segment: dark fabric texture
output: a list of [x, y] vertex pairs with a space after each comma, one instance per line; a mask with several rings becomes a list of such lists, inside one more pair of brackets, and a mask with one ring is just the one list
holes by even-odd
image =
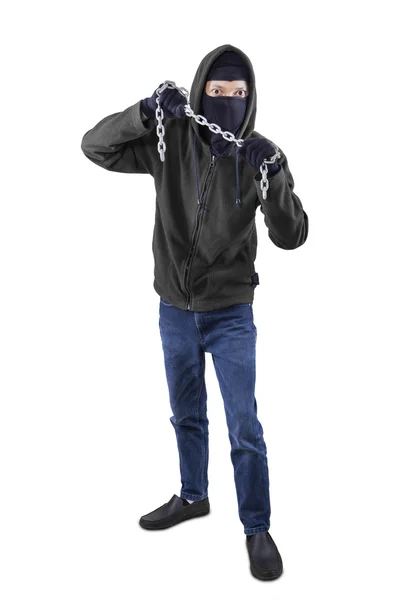
[[247, 65], [241, 54], [234, 51], [226, 51], [217, 57], [209, 71], [207, 78], [207, 81], [229, 81], [242, 80], [249, 81], [249, 70]]
[[[254, 269], [257, 250], [256, 210], [259, 206], [270, 238], [277, 247], [288, 250], [297, 248], [306, 242], [308, 232], [308, 217], [299, 198], [294, 191], [294, 182], [285, 153], [280, 147], [279, 171], [270, 177], [267, 199], [263, 200], [260, 185], [261, 174], [237, 151], [226, 157], [213, 155], [204, 132], [205, 127], [190, 117], [164, 119], [166, 150], [164, 163], [160, 159], [155, 118], [144, 118], [140, 99], [132, 106], [103, 118], [83, 136], [81, 147], [85, 156], [95, 164], [110, 171], [123, 173], [148, 174], [154, 178], [155, 194], [155, 221], [152, 244], [154, 259], [154, 290], [164, 299], [178, 308], [202, 312], [253, 301], [256, 282], [262, 283]], [[254, 130], [257, 107], [255, 76], [251, 61], [243, 51], [229, 44], [224, 44], [210, 51], [201, 61], [196, 71], [190, 90], [190, 104], [195, 114], [199, 114], [208, 73], [215, 60], [227, 50], [239, 53], [249, 69], [249, 92], [246, 112], [237, 134], [240, 139], [266, 138]], [[198, 204], [197, 178], [201, 189], [202, 205]], [[235, 203], [238, 183], [241, 203]], [[137, 198], [139, 218], [141, 198]]]

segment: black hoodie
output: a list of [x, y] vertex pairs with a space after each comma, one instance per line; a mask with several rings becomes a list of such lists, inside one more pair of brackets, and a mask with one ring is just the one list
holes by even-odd
[[[138, 102], [123, 111], [104, 118], [83, 136], [81, 147], [85, 155], [94, 163], [110, 171], [153, 175], [156, 194], [156, 211], [152, 247], [154, 258], [154, 290], [166, 301], [181, 309], [202, 312], [226, 307], [235, 304], [253, 302], [255, 286], [260, 282], [254, 268], [257, 250], [256, 209], [260, 206], [269, 237], [276, 246], [283, 249], [295, 249], [306, 241], [308, 233], [308, 218], [297, 195], [293, 191], [294, 183], [285, 154], [279, 146], [281, 169], [270, 178], [266, 201], [262, 197], [260, 185], [261, 173], [257, 171], [239, 154], [237, 145], [232, 142], [232, 153], [227, 156], [213, 156], [206, 135], [201, 131], [205, 126], [188, 117], [164, 119], [165, 161], [161, 161], [157, 148], [158, 140], [155, 119], [145, 117]], [[247, 110], [236, 139], [244, 139], [265, 137], [254, 130], [257, 105], [255, 77], [251, 61], [243, 51], [229, 44], [224, 44], [209, 52], [199, 64], [190, 91], [190, 104], [195, 114], [199, 115], [208, 72], [216, 58], [228, 49], [238, 52], [247, 63], [250, 75]]]

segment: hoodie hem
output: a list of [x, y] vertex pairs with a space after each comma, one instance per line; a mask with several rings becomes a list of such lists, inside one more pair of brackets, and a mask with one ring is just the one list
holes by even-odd
[[214, 300], [193, 302], [191, 304], [191, 311], [196, 312], [206, 312], [228, 308], [235, 305], [240, 304], [252, 304], [254, 300], [254, 294], [247, 294], [247, 296], [236, 296], [232, 297], [228, 300], [222, 300], [218, 301]]
[[217, 301], [213, 299], [208, 300], [191, 302], [191, 307], [188, 311], [186, 305], [186, 299], [185, 301], [174, 299], [167, 294], [161, 291], [161, 289], [155, 281], [154, 283], [154, 288], [159, 297], [172, 306], [188, 312], [209, 312], [230, 307], [239, 304], [247, 304], [252, 305], [254, 300], [254, 292], [246, 295], [236, 296], [232, 297], [228, 300], [223, 300]]

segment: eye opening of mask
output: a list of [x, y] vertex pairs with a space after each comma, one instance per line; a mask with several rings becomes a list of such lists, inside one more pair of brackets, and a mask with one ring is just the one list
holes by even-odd
[[206, 83], [204, 90], [207, 95], [214, 98], [221, 97], [225, 97], [246, 98], [249, 94], [249, 83], [245, 80], [211, 80], [209, 79]]

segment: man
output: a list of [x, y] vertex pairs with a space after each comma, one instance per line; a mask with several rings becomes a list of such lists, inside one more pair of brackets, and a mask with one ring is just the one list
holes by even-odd
[[139, 524], [146, 529], [163, 529], [188, 519], [208, 514], [210, 510], [208, 494], [208, 438], [207, 395], [205, 383], [205, 351], [211, 354], [222, 394], [228, 428], [240, 520], [244, 527], [252, 575], [263, 580], [278, 578], [283, 570], [281, 556], [269, 532], [270, 514], [269, 479], [266, 448], [254, 393], [256, 370], [255, 352], [257, 333], [253, 317], [254, 288], [260, 283], [254, 265], [257, 250], [255, 211], [259, 205], [272, 242], [281, 249], [295, 249], [307, 241], [308, 218], [297, 195], [293, 191], [294, 184], [285, 154], [280, 148], [280, 158], [268, 167], [269, 186], [266, 199], [262, 198], [260, 164], [275, 154], [275, 146], [254, 130], [257, 103], [254, 71], [250, 59], [238, 48], [226, 43], [209, 52], [199, 64], [190, 90], [190, 105], [194, 111], [244, 141], [241, 148], [184, 114], [185, 97], [175, 89], [167, 88], [161, 95], [160, 104], [164, 112], [166, 152], [164, 162], [160, 162], [155, 114], [156, 92], [123, 111], [106, 117], [83, 136], [82, 150], [90, 160], [108, 170], [127, 173], [148, 173], [154, 177], [156, 192], [156, 214], [152, 248], [155, 262], [154, 289], [160, 295], [159, 322], [172, 415], [170, 419], [176, 434], [182, 483], [179, 495], [174, 494], [167, 503], [140, 518]]

